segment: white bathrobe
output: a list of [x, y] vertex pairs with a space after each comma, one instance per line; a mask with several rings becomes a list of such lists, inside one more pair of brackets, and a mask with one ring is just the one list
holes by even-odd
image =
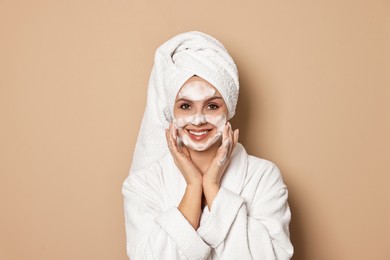
[[241, 144], [237, 144], [230, 163], [221, 181], [221, 187], [209, 211], [206, 205], [201, 215], [199, 227], [196, 231], [177, 208], [185, 192], [186, 182], [169, 153], [156, 163], [144, 170], [131, 173], [124, 181], [122, 191], [124, 198], [126, 234], [127, 238], [127, 253], [131, 260], [156, 259], [166, 260], [185, 259], [193, 260], [208, 259], [244, 260], [255, 259], [261, 260], [276, 259], [290, 259], [293, 253], [293, 247], [289, 238], [289, 224], [291, 216], [287, 200], [288, 192], [278, 168], [275, 164], [267, 160], [248, 155]]

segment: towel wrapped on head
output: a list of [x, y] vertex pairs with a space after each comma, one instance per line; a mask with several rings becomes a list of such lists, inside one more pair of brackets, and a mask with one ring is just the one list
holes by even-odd
[[173, 109], [176, 97], [180, 89], [187, 80], [193, 76], [196, 75], [204, 79], [214, 86], [221, 94], [225, 102], [228, 109], [228, 120], [234, 116], [239, 92], [239, 84], [237, 68], [232, 58], [228, 53], [225, 47], [220, 42], [210, 35], [196, 31], [190, 31], [175, 36], [160, 46], [156, 51], [154, 60], [154, 64], [148, 84], [147, 103], [136, 145], [130, 172], [141, 170], [149, 166], [163, 156], [169, 151], [166, 142], [164, 129], [168, 128], [169, 124], [173, 118]]

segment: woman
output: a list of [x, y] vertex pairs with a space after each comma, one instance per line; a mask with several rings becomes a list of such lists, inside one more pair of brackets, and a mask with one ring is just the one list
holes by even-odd
[[229, 121], [234, 115], [237, 102], [239, 85], [236, 65], [222, 44], [209, 35], [199, 32], [188, 32], [177, 35], [158, 48], [156, 52], [154, 65], [149, 83], [147, 104], [136, 146], [130, 173], [123, 184], [122, 192], [124, 197], [125, 218], [127, 242], [127, 253], [131, 260], [145, 259], [290, 259], [293, 253], [293, 248], [289, 238], [290, 211], [287, 201], [288, 192], [277, 166], [269, 161], [249, 155], [238, 141], [239, 133], [237, 129], [233, 131]]

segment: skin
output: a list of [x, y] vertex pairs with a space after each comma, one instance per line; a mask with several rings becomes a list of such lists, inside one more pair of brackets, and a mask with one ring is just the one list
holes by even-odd
[[[191, 224], [195, 230], [199, 227], [201, 211], [206, 204], [211, 211], [212, 204], [220, 188], [220, 183], [223, 175], [231, 159], [232, 154], [238, 141], [239, 133], [237, 128], [234, 132], [229, 122], [223, 124], [222, 126], [214, 125], [206, 120], [196, 121], [188, 120], [187, 124], [179, 127], [174, 124], [170, 124], [169, 129], [166, 129], [166, 137], [168, 146], [176, 165], [182, 174], [187, 184], [185, 193], [178, 207], [181, 212]], [[184, 94], [180, 91], [176, 98], [174, 109], [174, 116], [176, 119], [190, 117], [195, 113], [206, 116], [227, 118], [227, 107], [220, 94], [212, 84], [197, 76], [188, 79], [181, 89], [194, 88], [204, 88], [209, 90], [203, 93], [213, 93], [211, 97], [204, 95], [200, 95], [186, 96], [184, 101], [190, 105], [183, 105], [182, 99]], [[195, 149], [192, 145], [178, 144], [178, 140], [185, 136], [188, 129], [208, 129], [208, 134], [200, 140], [190, 140], [195, 143], [195, 148], [202, 146], [205, 143], [209, 143], [206, 149], [201, 150]], [[210, 142], [210, 140], [218, 136], [214, 142]]]

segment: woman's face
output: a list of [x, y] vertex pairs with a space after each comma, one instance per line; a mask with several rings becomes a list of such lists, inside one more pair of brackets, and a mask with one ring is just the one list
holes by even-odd
[[197, 76], [194, 76], [187, 80], [178, 93], [175, 101], [174, 110], [174, 118], [173, 122], [178, 129], [178, 135], [184, 144], [184, 145], [193, 150], [200, 151], [206, 150], [220, 139], [222, 132], [227, 120], [227, 107], [221, 95], [214, 86], [205, 80]]

